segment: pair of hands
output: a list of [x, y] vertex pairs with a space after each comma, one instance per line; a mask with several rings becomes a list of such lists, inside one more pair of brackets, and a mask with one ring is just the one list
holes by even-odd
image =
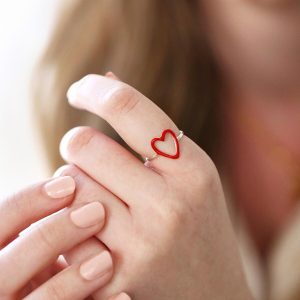
[[[75, 182], [71, 176], [66, 176], [55, 179], [39, 182], [20, 191], [11, 196], [7, 197], [1, 201], [0, 212], [1, 225], [0, 230], [0, 296], [0, 300], [21, 299], [83, 299], [107, 282], [112, 274], [112, 259], [106, 248], [98, 244], [96, 249], [90, 246], [88, 252], [82, 252], [85, 245], [93, 243], [92, 235], [100, 231], [104, 223], [104, 210], [102, 205], [97, 202], [84, 206], [76, 204], [69, 208], [63, 208], [72, 203], [75, 187]], [[69, 256], [73, 253], [77, 255], [77, 263], [69, 264], [64, 260], [58, 259], [59, 255], [69, 250]], [[122, 294], [110, 299], [124, 300], [126, 295]], [[31, 227], [27, 226], [42, 219]]]
[[[180, 142], [181, 155], [177, 160], [161, 156], [144, 164], [131, 153], [109, 137], [91, 128], [79, 127], [67, 132], [61, 143], [61, 154], [69, 164], [59, 169], [53, 179], [29, 187], [2, 201], [0, 212], [0, 238], [2, 249], [0, 253], [0, 298], [7, 299], [23, 298], [30, 299], [83, 299], [91, 295], [95, 300], [106, 299], [128, 299], [127, 294], [118, 294], [124, 290], [135, 299], [252, 299], [243, 274], [236, 241], [230, 222], [218, 173], [212, 161], [191, 139], [184, 135]], [[169, 117], [151, 101], [131, 87], [109, 74], [109, 76], [89, 75], [71, 86], [68, 92], [69, 103], [80, 109], [85, 109], [102, 117], [114, 128], [131, 148], [143, 157], [150, 157], [154, 154], [149, 143], [153, 137], [159, 137], [163, 130], [169, 128], [178, 133], [178, 129]], [[29, 231], [15, 239], [19, 232], [39, 219], [43, 219]], [[170, 146], [166, 142], [162, 146], [166, 152], [171, 151]], [[64, 263], [55, 261], [62, 253], [65, 259]]]

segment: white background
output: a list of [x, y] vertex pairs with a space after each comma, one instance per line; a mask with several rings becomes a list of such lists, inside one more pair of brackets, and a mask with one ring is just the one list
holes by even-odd
[[38, 59], [49, 38], [49, 34], [56, 19], [57, 11], [59, 8], [59, 0], [28, 0], [24, 1], [16, 0], [11, 0], [7, 1], [0, 0], [0, 197], [25, 185], [37, 180], [43, 179], [48, 173], [41, 148], [41, 144], [37, 138], [36, 130], [33, 125], [32, 115], [30, 117], [30, 82], [32, 74], [32, 70]]

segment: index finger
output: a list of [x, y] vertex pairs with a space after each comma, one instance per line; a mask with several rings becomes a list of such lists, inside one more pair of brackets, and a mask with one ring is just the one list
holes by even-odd
[[[104, 119], [112, 126], [131, 148], [143, 157], [153, 157], [155, 152], [151, 145], [151, 141], [155, 138], [159, 138], [164, 130], [169, 129], [178, 137], [180, 131], [171, 119], [154, 103], [132, 87], [120, 81], [100, 75], [88, 75], [71, 86], [67, 94], [70, 104], [78, 108], [84, 109], [96, 114]], [[151, 164], [159, 169], [172, 170], [181, 166], [190, 151], [194, 146], [191, 140], [184, 136], [180, 141], [180, 154], [177, 160], [171, 159], [160, 154]], [[158, 141], [161, 152], [173, 155], [176, 151], [175, 143], [169, 142], [171, 135], [166, 143]]]
[[1, 224], [0, 229], [0, 249], [18, 234], [33, 223], [61, 209], [70, 204], [73, 199], [75, 188], [75, 182], [73, 178], [69, 176], [64, 176], [57, 178], [53, 178], [40, 182], [34, 184], [24, 188], [14, 194], [7, 196], [2, 200], [0, 198], [0, 220]]

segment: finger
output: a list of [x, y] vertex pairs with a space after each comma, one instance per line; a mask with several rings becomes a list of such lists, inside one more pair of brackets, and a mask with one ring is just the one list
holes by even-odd
[[[72, 85], [67, 93], [70, 104], [78, 108], [84, 109], [96, 114], [103, 118], [112, 126], [131, 148], [144, 157], [152, 157], [155, 153], [151, 146], [151, 140], [156, 137], [160, 137], [162, 133], [165, 129], [171, 129], [178, 136], [179, 130], [172, 120], [155, 104], [136, 90], [123, 82], [99, 75], [88, 75], [78, 82]], [[191, 140], [184, 136], [180, 141], [180, 157], [176, 160], [165, 157], [161, 155], [151, 163], [155, 167], [161, 168], [163, 170], [169, 170], [180, 169], [184, 164], [185, 157], [189, 157], [190, 148], [196, 146]], [[171, 142], [160, 144], [160, 149], [169, 154], [174, 153], [174, 144]]]
[[[76, 264], [80, 263], [88, 258], [96, 255], [101, 252], [105, 250], [105, 246], [98, 240], [94, 237], [92, 237], [82, 243], [77, 245], [69, 251], [68, 252], [64, 254], [64, 256], [69, 265], [70, 264]], [[111, 295], [112, 293], [113, 292], [109, 291], [109, 286], [106, 287], [101, 289], [99, 289], [93, 292], [94, 299], [106, 299], [107, 295]], [[115, 280], [118, 272], [119, 267], [118, 266], [118, 260], [114, 260], [114, 275], [113, 280]], [[116, 255], [114, 252], [114, 256], [116, 257]], [[113, 281], [111, 285], [114, 285]]]
[[24, 299], [29, 300], [54, 300], [52, 299], [63, 300], [81, 300], [88, 296], [92, 293], [106, 284], [112, 276], [113, 269], [112, 264], [112, 259], [110, 254], [108, 251], [104, 251], [94, 256], [93, 256], [81, 264], [75, 264], [62, 271], [42, 285]]
[[67, 205], [70, 204], [73, 199], [73, 195], [75, 188], [75, 183], [72, 177], [65, 177], [50, 179], [35, 184], [25, 188], [11, 195], [0, 201], [0, 221], [2, 225], [0, 228], [0, 248], [4, 246], [9, 241], [16, 236], [23, 230], [31, 224], [44, 217], [61, 209]]
[[[64, 254], [64, 256], [68, 264], [73, 265], [71, 264], [76, 264], [81, 263], [86, 260], [90, 257], [96, 256], [97, 254], [102, 252], [106, 250], [106, 246], [100, 241], [96, 238], [92, 237], [87, 240], [77, 245]], [[99, 290], [93, 292], [98, 296], [93, 297], [96, 299], [103, 299], [103, 289]], [[114, 271], [116, 274], [116, 263], [114, 263]]]
[[67, 263], [70, 265], [77, 263], [80, 263], [84, 261], [90, 257], [94, 256], [106, 250], [108, 250], [104, 244], [96, 238], [94, 237], [90, 237], [90, 238], [81, 243], [78, 244], [68, 251], [63, 254], [64, 257]]
[[72, 205], [85, 204], [87, 201], [94, 202], [100, 201], [104, 205], [106, 214], [106, 220], [104, 228], [100, 232], [95, 235], [107, 245], [109, 249], [117, 253], [122, 250], [122, 245], [125, 245], [133, 234], [131, 215], [127, 206], [121, 200], [101, 185], [96, 182], [74, 165], [66, 165], [57, 170], [55, 174], [58, 175], [64, 176], [68, 175], [73, 177], [76, 183], [76, 195]]
[[120, 293], [122, 294], [119, 294], [115, 296], [109, 298], [108, 300], [131, 300], [131, 299], [128, 294], [124, 293]]
[[[88, 127], [79, 127], [71, 130], [63, 137], [60, 147], [60, 151], [63, 158], [67, 161], [76, 165], [91, 177], [126, 203], [130, 208], [143, 206], [145, 202], [150, 201], [153, 197], [153, 192], [157, 189], [161, 190], [161, 186], [164, 182], [162, 177], [151, 169], [147, 168], [133, 155], [127, 150], [115, 141], [102, 133]], [[143, 205], [139, 204], [143, 198]]]
[[[98, 252], [104, 251], [105, 247], [101, 242], [94, 237], [93, 237], [77, 245], [68, 252], [63, 255], [68, 263], [69, 264], [80, 263], [85, 260], [89, 257], [97, 255]], [[104, 295], [112, 295], [111, 291], [107, 290], [105, 286], [105, 289], [99, 289], [93, 293], [95, 299], [103, 299], [108, 298]], [[127, 294], [121, 292], [121, 294], [112, 298], [113, 300], [116, 297], [124, 297], [124, 300], [130, 299]], [[115, 276], [119, 269], [118, 260], [115, 260], [114, 266]], [[114, 253], [114, 257], [118, 257], [118, 254]], [[123, 298], [116, 298], [120, 300], [123, 300]], [[112, 279], [115, 280], [116, 276]]]
[[100, 231], [104, 223], [104, 207], [98, 202], [93, 202], [83, 206], [70, 209], [66, 209], [40, 222], [29, 231], [22, 235], [6, 247], [0, 253], [0, 260], [1, 270], [0, 274], [1, 290], [9, 294], [13, 294], [44, 269], [50, 264], [56, 261], [57, 257], [61, 254]]
[[32, 289], [36, 289], [37, 288], [41, 285], [47, 281], [52, 277], [63, 270], [68, 267], [68, 265], [62, 256], [59, 256], [59, 257], [56, 262], [49, 266], [48, 266], [40, 273], [31, 280], [31, 283]]

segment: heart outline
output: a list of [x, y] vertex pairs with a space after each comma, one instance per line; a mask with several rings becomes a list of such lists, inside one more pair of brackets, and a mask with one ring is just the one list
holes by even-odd
[[[160, 137], [153, 138], [151, 141], [151, 145], [153, 149], [157, 154], [168, 158], [175, 159], [179, 158], [180, 155], [179, 144], [177, 137], [174, 132], [170, 129], [167, 129], [163, 131]], [[175, 146], [176, 152], [174, 155], [166, 153], [160, 150], [156, 147], [155, 143], [159, 141], [164, 142], [165, 142], [165, 137], [167, 133], [170, 133], [173, 139]]]

